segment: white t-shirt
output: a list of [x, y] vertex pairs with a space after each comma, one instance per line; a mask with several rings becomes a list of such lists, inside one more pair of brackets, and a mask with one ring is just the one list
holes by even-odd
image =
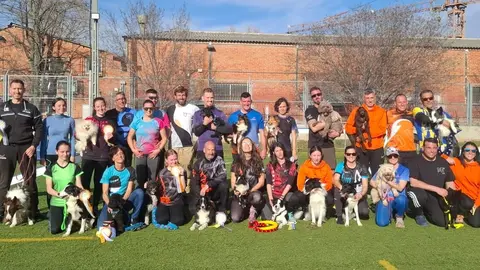
[[170, 120], [172, 134], [170, 139], [172, 148], [191, 146], [193, 146], [192, 139], [193, 117], [195, 112], [199, 110], [199, 108], [192, 104], [187, 104], [184, 106], [177, 104], [170, 106], [167, 110], [167, 114]]

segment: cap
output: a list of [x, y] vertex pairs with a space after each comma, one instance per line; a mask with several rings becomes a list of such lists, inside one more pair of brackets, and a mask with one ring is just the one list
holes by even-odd
[[399, 155], [399, 154], [398, 150], [394, 147], [391, 147], [387, 148], [386, 152], [386, 156], [389, 156], [395, 154]]

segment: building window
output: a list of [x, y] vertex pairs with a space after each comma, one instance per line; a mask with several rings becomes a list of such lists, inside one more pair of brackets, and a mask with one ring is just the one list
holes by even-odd
[[[88, 76], [90, 68], [90, 56], [84, 58], [84, 75], [87, 76]], [[101, 56], [99, 59], [99, 76], [102, 77], [103, 75], [104, 70], [103, 69], [103, 64], [104, 60]]]
[[63, 74], [67, 71], [66, 66], [67, 59], [64, 59], [60, 57], [54, 57], [50, 58], [45, 58], [42, 62], [40, 66], [40, 71], [45, 74], [50, 75], [58, 75]]
[[475, 104], [480, 104], [480, 86], [476, 86], [472, 87], [472, 103]]
[[215, 94], [215, 100], [220, 101], [237, 101], [240, 97], [240, 95], [244, 92], [249, 92], [249, 90], [248, 83], [211, 83], [210, 86], [211, 87]]

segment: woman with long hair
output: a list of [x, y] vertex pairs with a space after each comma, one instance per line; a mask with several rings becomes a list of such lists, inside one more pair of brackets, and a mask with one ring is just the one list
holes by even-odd
[[298, 160], [297, 151], [297, 142], [298, 130], [297, 125], [295, 119], [291, 116], [287, 115], [290, 109], [290, 105], [286, 98], [282, 97], [275, 102], [274, 106], [274, 110], [278, 113], [279, 123], [278, 129], [280, 131], [277, 136], [277, 141], [283, 144], [284, 148], [284, 154], [287, 159], [291, 158], [294, 160]]
[[[231, 215], [232, 221], [237, 223], [244, 220], [248, 211], [249, 215], [248, 216], [249, 222], [253, 222], [256, 218], [257, 213], [262, 209], [263, 198], [262, 193], [265, 183], [265, 174], [262, 160], [256, 146], [250, 138], [246, 137], [241, 140], [239, 147], [239, 158], [234, 161], [231, 168], [231, 187], [234, 192], [234, 197], [231, 204]], [[239, 181], [243, 181], [249, 185], [246, 205], [242, 205], [239, 198], [242, 195], [235, 187]]]

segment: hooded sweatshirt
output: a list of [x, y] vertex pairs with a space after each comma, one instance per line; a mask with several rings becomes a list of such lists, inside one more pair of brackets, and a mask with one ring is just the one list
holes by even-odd
[[453, 172], [455, 177], [454, 181], [456, 188], [473, 200], [476, 207], [480, 207], [480, 166], [478, 162], [474, 162], [468, 163], [464, 166], [458, 158], [454, 158], [455, 164], [450, 166]]
[[[371, 142], [366, 143], [365, 148], [368, 150], [374, 150], [378, 149], [383, 148], [384, 144], [384, 138], [386, 133], [387, 125], [387, 117], [385, 109], [384, 109], [377, 105], [375, 105], [370, 109], [364, 104], [361, 106], [367, 111], [369, 118], [369, 122], [370, 134], [372, 138]], [[348, 135], [356, 135], [355, 121], [355, 117], [358, 107], [351, 112], [345, 126], [345, 130]], [[356, 147], [361, 147], [360, 143], [356, 142]], [[368, 138], [368, 134], [364, 133], [364, 138]]]
[[326, 185], [325, 189], [329, 192], [332, 187], [332, 170], [327, 163], [323, 159], [318, 166], [313, 165], [311, 159], [307, 159], [301, 166], [298, 173], [297, 180], [297, 187], [299, 191], [303, 191], [306, 180], [310, 178], [316, 178], [320, 179], [321, 183]]

